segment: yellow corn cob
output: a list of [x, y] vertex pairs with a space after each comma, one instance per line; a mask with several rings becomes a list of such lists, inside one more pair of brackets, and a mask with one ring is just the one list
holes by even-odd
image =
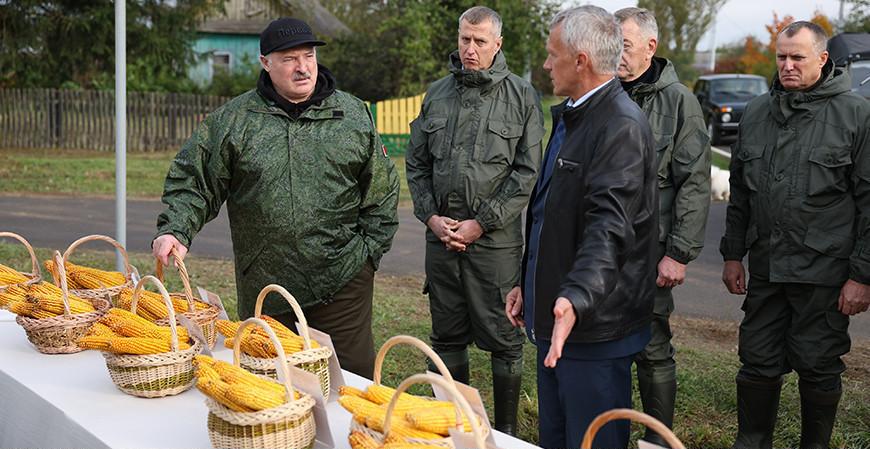
[[25, 287], [17, 285], [7, 287], [4, 292], [0, 293], [0, 307], [7, 307], [10, 303], [25, 300], [27, 291], [28, 289]]
[[[111, 337], [109, 343], [109, 350], [114, 353], [121, 354], [143, 355], [165, 353], [172, 351], [169, 339], [134, 337]], [[179, 341], [178, 348], [181, 351], [190, 349], [191, 345], [189, 343]]]
[[[375, 384], [371, 384], [366, 390], [366, 398], [375, 403], [385, 405], [389, 403], [396, 391], [395, 389], [387, 386]], [[433, 402], [420, 397], [411, 395], [407, 393], [402, 393], [397, 404], [397, 409], [404, 405], [415, 406], [423, 405], [428, 406]]]
[[366, 398], [364, 391], [354, 387], [347, 385], [343, 385], [339, 387], [339, 395], [342, 396], [348, 395], [352, 396], [356, 396], [362, 398]]
[[31, 285], [28, 289], [28, 294], [35, 295], [40, 295], [53, 296], [51, 295], [61, 296], [62, 292], [60, 288], [48, 282], [41, 282]]
[[253, 389], [245, 385], [229, 383], [229, 387], [227, 391], [227, 397], [233, 402], [244, 406], [253, 410], [263, 410], [277, 407], [286, 403], [284, 394], [280, 395], [268, 394], [267, 390], [259, 389]]
[[21, 283], [26, 282], [28, 278], [16, 270], [13, 269], [4, 265], [0, 264], [0, 285], [8, 285]]
[[228, 399], [228, 394], [229, 384], [222, 382], [219, 378], [203, 375], [204, 366], [200, 365], [197, 371], [197, 381], [196, 386], [201, 392], [234, 411], [241, 412], [250, 412], [253, 411]]
[[[391, 423], [390, 431], [391, 435], [428, 440], [435, 440], [442, 439], [444, 436], [434, 433], [416, 429], [400, 414], [394, 414]], [[366, 426], [379, 432], [384, 432], [383, 427], [386, 413], [374, 414], [370, 416], [366, 416], [365, 421]]]
[[260, 318], [264, 320], [272, 329], [278, 337], [289, 338], [299, 338], [299, 336], [280, 322], [271, 317], [267, 315], [261, 315]]
[[[218, 331], [224, 336], [228, 338], [234, 338], [237, 332], [241, 322], [237, 322], [219, 319], [220, 320], [216, 320], [216, 326]], [[246, 331], [253, 329], [249, 326]]]
[[[129, 337], [139, 337], [162, 338], [168, 339], [171, 338], [171, 328], [164, 326], [159, 326], [140, 316], [134, 314], [126, 310], [117, 308], [112, 308], [108, 312], [100, 321], [109, 326], [115, 332], [121, 335]], [[178, 326], [176, 328], [179, 341], [187, 341], [190, 335], [184, 327]]]
[[[456, 418], [455, 411], [451, 408], [437, 407], [435, 408], [423, 408], [406, 412], [405, 417], [410, 424], [417, 429], [439, 434], [445, 436], [449, 435], [448, 429], [456, 427]], [[462, 416], [464, 431], [471, 432], [471, 423], [465, 415]]]
[[373, 439], [370, 435], [357, 431], [353, 431], [349, 434], [348, 439], [349, 443], [352, 449], [378, 449], [381, 447], [379, 443]]
[[39, 319], [55, 317], [59, 315], [39, 308], [38, 304], [26, 301], [15, 301], [17, 302], [10, 303], [8, 307], [9, 311], [18, 315]]
[[92, 349], [104, 351], [110, 351], [110, 340], [114, 337], [103, 335], [87, 335], [82, 337], [77, 340], [77, 345], [84, 349]]
[[246, 386], [252, 389], [263, 390], [267, 391], [272, 394], [284, 397], [286, 393], [285, 387], [277, 383], [266, 380], [241, 368], [229, 363], [221, 361], [215, 361], [211, 367], [219, 374], [221, 379], [227, 383]]
[[[119, 294], [118, 299], [118, 307], [129, 311], [132, 307], [132, 299], [133, 293], [132, 289], [126, 288], [123, 288]], [[141, 300], [142, 296], [137, 304], [137, 309], [136, 314], [150, 321], [154, 321], [162, 318], [166, 318], [166, 316], [155, 315], [142, 306]], [[162, 296], [161, 301], [162, 303]]]
[[[64, 312], [64, 303], [61, 296], [49, 295], [39, 293], [35, 294], [31, 293], [27, 295], [27, 300], [37, 304], [39, 308], [61, 316]], [[71, 314], [79, 314], [93, 312], [95, 309], [92, 304], [74, 296], [70, 295], [68, 298], [69, 309]]]
[[98, 321], [93, 324], [88, 331], [86, 335], [93, 336], [121, 336], [114, 332], [111, 328], [104, 324]]
[[346, 395], [338, 397], [340, 405], [353, 415], [365, 418], [365, 417], [377, 414], [385, 415], [386, 411], [385, 408], [366, 399], [355, 396]]

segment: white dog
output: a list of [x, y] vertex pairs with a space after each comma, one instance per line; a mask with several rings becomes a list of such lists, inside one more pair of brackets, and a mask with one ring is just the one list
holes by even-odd
[[727, 170], [722, 170], [715, 166], [711, 165], [711, 195], [713, 200], [729, 201], [730, 197], [730, 172]]

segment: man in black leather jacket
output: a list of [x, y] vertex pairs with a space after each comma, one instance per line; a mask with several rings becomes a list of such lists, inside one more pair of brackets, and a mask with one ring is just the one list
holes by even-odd
[[[631, 366], [633, 357], [647, 345], [655, 292], [657, 239], [658, 235], [656, 161], [653, 140], [646, 116], [624, 91], [615, 76], [623, 44], [620, 27], [611, 14], [596, 6], [582, 6], [561, 12], [553, 19], [547, 44], [548, 58], [544, 65], [553, 80], [554, 94], [570, 97], [552, 110], [554, 129], [528, 209], [522, 286], [513, 289], [506, 299], [506, 313], [514, 325], [527, 325], [527, 332], [538, 348], [538, 395], [540, 445], [545, 448], [578, 447], [588, 425], [595, 416], [612, 408], [631, 408]], [[628, 422], [611, 423], [596, 434], [595, 446], [611, 448], [627, 447], [630, 431]]]

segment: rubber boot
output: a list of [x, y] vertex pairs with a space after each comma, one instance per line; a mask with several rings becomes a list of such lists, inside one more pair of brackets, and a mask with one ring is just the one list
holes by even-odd
[[738, 424], [738, 434], [732, 449], [771, 449], [782, 384], [782, 378], [765, 378], [755, 377], [751, 378], [739, 374], [736, 379], [737, 389]]
[[[454, 381], [469, 385], [469, 362], [467, 349], [465, 350], [450, 352], [438, 352], [438, 354], [448, 369]], [[428, 360], [428, 369], [436, 374], [440, 372], [437, 367], [433, 364], [431, 360]]]
[[816, 389], [811, 385], [800, 382], [799, 387], [801, 403], [801, 432], [800, 449], [829, 449], [829, 444], [836, 416], [838, 404], [842, 394], [841, 387], [833, 391], [825, 391]]
[[[644, 361], [638, 361], [637, 368], [638, 385], [644, 413], [649, 414], [672, 430], [677, 386], [676, 375], [676, 365], [673, 361], [664, 365], [657, 365]], [[665, 440], [656, 432], [648, 428], [643, 439], [648, 442], [664, 447], [669, 447]]]
[[495, 429], [515, 437], [517, 431], [517, 416], [519, 396], [522, 379], [522, 359], [510, 361], [492, 357], [491, 362], [493, 381], [494, 415]]

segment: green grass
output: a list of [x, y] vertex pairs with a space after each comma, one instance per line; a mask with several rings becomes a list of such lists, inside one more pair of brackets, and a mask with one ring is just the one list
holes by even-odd
[[730, 158], [721, 155], [715, 152], [712, 152], [712, 165], [724, 170], [729, 170]]
[[[736, 433], [736, 407], [734, 379], [739, 364], [736, 353], [736, 324], [677, 317], [672, 320], [677, 350], [679, 388], [678, 392], [675, 431], [687, 447], [721, 448], [730, 446]], [[403, 277], [377, 276], [375, 285], [373, 323], [376, 346], [396, 334], [408, 334], [428, 341], [430, 322], [427, 299], [421, 292], [422, 278], [415, 276]], [[844, 375], [844, 392], [832, 441], [832, 447], [844, 448], [870, 447], [870, 342], [855, 340], [846, 361], [849, 368]], [[236, 300], [232, 261], [202, 258], [190, 256], [186, 261], [194, 286], [201, 286], [220, 295], [231, 317], [236, 317]], [[535, 349], [528, 343], [525, 348], [524, 376], [520, 407], [520, 437], [533, 443], [537, 441], [537, 402], [535, 382]], [[788, 376], [783, 391], [774, 447], [796, 447], [799, 441], [799, 402], [796, 378], [793, 374]], [[396, 386], [402, 379], [426, 369], [424, 357], [415, 350], [397, 346], [387, 356], [383, 367], [384, 383]], [[491, 416], [491, 379], [488, 355], [480, 350], [471, 349], [471, 384], [479, 389]], [[21, 245], [0, 242], [0, 262], [29, 272], [29, 258]], [[114, 263], [114, 256], [107, 252], [84, 250], [76, 253], [76, 263], [110, 269]], [[153, 269], [153, 261], [148, 254], [133, 253], [130, 260], [144, 275]], [[174, 273], [166, 272], [169, 291], [180, 291], [181, 285]], [[39, 260], [45, 260], [50, 254], [49, 249], [36, 249]], [[633, 425], [633, 440], [641, 436], [642, 428]], [[639, 407], [636, 385], [634, 403]]]
[[[110, 196], [115, 195], [115, 160], [114, 153], [91, 151], [0, 149], [0, 192], [7, 194], [44, 194]], [[127, 198], [155, 199], [162, 195], [165, 177], [175, 153], [162, 152], [160, 153], [128, 153], [127, 158]], [[400, 204], [410, 205], [411, 201], [405, 177], [404, 157], [393, 157], [400, 179]]]

